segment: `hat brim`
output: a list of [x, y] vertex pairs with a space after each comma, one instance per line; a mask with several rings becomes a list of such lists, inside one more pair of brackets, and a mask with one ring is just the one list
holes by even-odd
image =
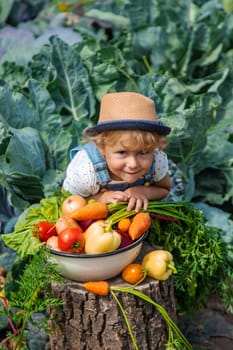
[[143, 120], [120, 120], [122, 121], [116, 120], [118, 121], [111, 121], [98, 123], [97, 125], [90, 127], [85, 128], [85, 133], [89, 136], [94, 136], [99, 133], [104, 131], [125, 130], [140, 130], [145, 131], [156, 132], [162, 135], [166, 135], [170, 133], [171, 129], [167, 126], [161, 121], [156, 122]]

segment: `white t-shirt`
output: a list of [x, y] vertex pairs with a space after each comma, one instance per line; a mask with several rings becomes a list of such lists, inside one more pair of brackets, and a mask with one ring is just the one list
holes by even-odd
[[[63, 184], [63, 188], [73, 194], [77, 194], [83, 197], [87, 197], [95, 194], [99, 192], [100, 188], [96, 175], [94, 167], [85, 150], [79, 150], [74, 157], [68, 165], [66, 173], [66, 177]], [[154, 154], [155, 162], [155, 166], [153, 178], [155, 183], [159, 181], [168, 173], [168, 161], [167, 156], [162, 150], [156, 149]], [[109, 183], [123, 183], [120, 181], [113, 181]]]

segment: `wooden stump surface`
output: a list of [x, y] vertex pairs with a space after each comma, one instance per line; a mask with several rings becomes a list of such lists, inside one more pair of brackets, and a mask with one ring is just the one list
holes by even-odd
[[[111, 294], [106, 297], [96, 296], [84, 290], [81, 284], [74, 281], [68, 280], [64, 285], [53, 285], [53, 293], [65, 302], [62, 308], [49, 310], [51, 317], [51, 323], [54, 331], [50, 338], [50, 350], [128, 350], [135, 349], [130, 336], [124, 319], [118, 305]], [[126, 313], [139, 350], [150, 350], [164, 349], [167, 338], [167, 327], [162, 317], [155, 307], [147, 302], [139, 298], [124, 292], [115, 292], [121, 303]], [[176, 322], [176, 315], [173, 282], [172, 277], [165, 281], [158, 281], [148, 278], [136, 288], [144, 293], [157, 303], [164, 307], [172, 319]], [[111, 285], [124, 286], [129, 286], [119, 277], [109, 280]], [[137, 260], [140, 262], [145, 253], [153, 248], [145, 243]], [[52, 320], [55, 317], [56, 322]]]

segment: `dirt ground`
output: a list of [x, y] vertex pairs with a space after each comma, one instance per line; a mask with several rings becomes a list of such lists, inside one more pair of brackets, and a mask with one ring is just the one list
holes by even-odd
[[233, 315], [226, 312], [222, 301], [219, 297], [215, 295], [211, 295], [208, 300], [204, 308], [196, 314], [192, 320], [188, 320], [183, 316], [179, 316], [178, 321], [179, 326], [187, 338], [193, 346], [194, 350], [233, 350]]

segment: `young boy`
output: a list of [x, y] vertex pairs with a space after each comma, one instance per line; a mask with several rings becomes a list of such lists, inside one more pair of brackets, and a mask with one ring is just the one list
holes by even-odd
[[121, 92], [117, 93], [109, 93], [103, 96], [101, 103], [99, 119], [97, 125], [84, 129], [84, 137], [88, 143], [81, 147], [77, 147], [71, 151], [72, 160], [68, 166], [63, 188], [71, 193], [109, 203], [128, 201], [127, 211], [133, 209], [137, 212], [142, 208], [147, 210], [148, 200], [160, 200], [168, 195], [171, 187], [171, 183], [168, 171], [168, 162], [166, 154], [162, 150], [164, 143], [164, 136], [170, 132], [170, 128], [158, 120], [153, 100], [140, 94], [132, 92]]

